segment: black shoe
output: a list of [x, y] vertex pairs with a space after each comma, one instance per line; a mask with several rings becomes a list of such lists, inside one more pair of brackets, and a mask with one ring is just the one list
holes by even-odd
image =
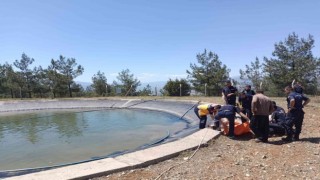
[[291, 142], [292, 141], [292, 137], [285, 137], [287, 138], [282, 138], [283, 141]]
[[221, 131], [221, 128], [216, 126], [211, 126], [212, 129], [217, 131]]
[[263, 142], [264, 143], [268, 143], [268, 139], [256, 138], [255, 141], [257, 143]]
[[299, 136], [294, 136], [293, 141], [299, 141], [300, 140]]
[[228, 136], [229, 139], [235, 139], [235, 136]]
[[213, 130], [217, 130], [217, 127], [215, 126], [210, 126]]
[[276, 135], [273, 133], [269, 133], [268, 137], [272, 137]]

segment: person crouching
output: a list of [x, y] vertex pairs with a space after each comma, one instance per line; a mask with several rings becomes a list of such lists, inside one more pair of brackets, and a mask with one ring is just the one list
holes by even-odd
[[209, 114], [212, 120], [214, 120], [214, 115], [215, 115], [217, 111], [221, 106], [216, 104], [201, 104], [203, 105], [196, 106], [194, 109], [194, 111], [197, 116], [200, 120], [199, 127], [199, 129], [201, 129], [205, 128], [207, 120], [207, 115]]
[[235, 134], [234, 135], [235, 121], [235, 116], [237, 112], [242, 118], [249, 122], [250, 120], [248, 117], [241, 112], [239, 107], [231, 105], [223, 105], [225, 106], [221, 106], [221, 108], [219, 108], [217, 115], [213, 118], [215, 118], [215, 125], [216, 127], [220, 127], [220, 120], [223, 118], [227, 118], [229, 122], [229, 126], [228, 137], [231, 139], [233, 139]]

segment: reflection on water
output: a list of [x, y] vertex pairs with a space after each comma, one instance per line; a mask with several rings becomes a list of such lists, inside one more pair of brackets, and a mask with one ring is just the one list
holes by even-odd
[[34, 144], [41, 139], [44, 132], [48, 133], [53, 127], [60, 137], [69, 137], [82, 135], [81, 134], [83, 130], [86, 126], [86, 122], [82, 117], [82, 113], [67, 112], [61, 113], [63, 112], [54, 112], [42, 112], [23, 114], [18, 115], [14, 116], [8, 116], [0, 117], [0, 142], [3, 141], [5, 131], [8, 136], [11, 136], [8, 134], [19, 134], [23, 138]]
[[80, 161], [87, 160], [93, 157], [102, 156], [118, 151], [122, 151], [136, 148], [140, 146], [165, 136], [168, 130], [172, 133], [179, 131], [187, 126], [185, 122], [180, 120], [176, 117], [165, 113], [152, 111], [140, 110], [119, 110], [109, 110], [78, 112], [44, 111], [20, 114], [12, 116], [0, 115], [0, 170], [4, 170], [36, 167], [49, 166]]

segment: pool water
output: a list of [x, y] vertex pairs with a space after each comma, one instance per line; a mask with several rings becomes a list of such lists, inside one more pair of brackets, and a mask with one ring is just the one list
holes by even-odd
[[52, 166], [104, 157], [114, 153], [133, 150], [142, 146], [156, 141], [166, 136], [168, 131], [172, 134], [182, 130], [187, 127], [186, 122], [178, 117], [165, 113], [156, 111], [120, 109], [104, 110], [93, 110], [76, 109], [65, 111], [36, 111], [28, 113], [21, 113], [14, 115], [0, 115], [0, 171], [7, 170]]

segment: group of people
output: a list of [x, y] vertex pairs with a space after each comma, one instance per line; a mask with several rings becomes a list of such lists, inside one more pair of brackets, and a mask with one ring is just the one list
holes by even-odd
[[[210, 125], [213, 129], [220, 130], [222, 125], [224, 133], [231, 139], [235, 139], [235, 135], [239, 135], [250, 132], [254, 134], [257, 142], [268, 142], [268, 138], [275, 135], [280, 136], [287, 136], [281, 140], [286, 141], [299, 141], [304, 115], [303, 107], [307, 105], [311, 100], [303, 93], [303, 87], [299, 84], [285, 87], [284, 91], [287, 96], [287, 113], [273, 101], [265, 95], [263, 90], [261, 89], [252, 90], [250, 85], [246, 85], [245, 89], [239, 94], [238, 103], [236, 103], [238, 92], [236, 87], [232, 86], [231, 81], [226, 81], [226, 85], [222, 90], [222, 97], [225, 101], [225, 105], [213, 104], [203, 104], [194, 108], [195, 113], [200, 120], [199, 127], [201, 129], [205, 128], [207, 123], [207, 115], [210, 115], [212, 122]], [[240, 115], [240, 121], [237, 117], [236, 114]]]

